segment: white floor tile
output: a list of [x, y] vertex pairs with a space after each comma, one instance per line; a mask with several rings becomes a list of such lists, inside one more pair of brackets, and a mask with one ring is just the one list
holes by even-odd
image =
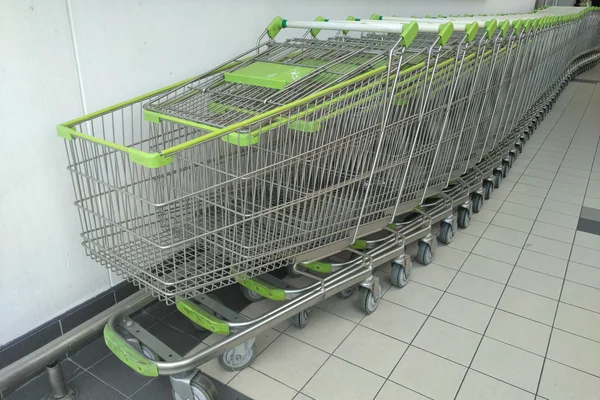
[[586, 265], [577, 263], [571, 261], [568, 265], [566, 279], [570, 281], [584, 285], [593, 287], [600, 290], [600, 269]]
[[466, 228], [466, 232], [471, 235], [480, 237], [484, 232], [488, 226], [488, 224], [472, 220], [468, 228]]
[[457, 400], [508, 400], [534, 400], [534, 395], [483, 374], [471, 369], [467, 374], [456, 399]]
[[540, 210], [539, 207], [533, 207], [526, 205], [515, 203], [509, 201], [505, 201], [499, 211], [502, 213], [524, 218], [535, 220]]
[[522, 217], [503, 213], [499, 212], [492, 221], [490, 224], [515, 230], [526, 233], [529, 233], [533, 225], [534, 221], [530, 219], [526, 219]]
[[411, 283], [403, 288], [392, 287], [387, 291], [383, 297], [386, 300], [391, 302], [414, 310], [428, 315], [433, 309], [443, 294], [443, 292], [437, 289], [414, 282]]
[[570, 229], [555, 225], [554, 225], [539, 221], [535, 221], [531, 234], [543, 237], [560, 241], [566, 243], [572, 244], [575, 236], [575, 229]]
[[575, 245], [573, 246], [570, 260], [573, 261], [595, 267], [600, 269], [600, 250], [583, 247]]
[[596, 187], [588, 187], [586, 192], [585, 195], [593, 197], [600, 198], [600, 188]]
[[576, 370], [549, 360], [545, 363], [540, 385], [539, 394], [550, 400], [571, 400], [596, 399], [600, 398], [600, 378]]
[[384, 385], [375, 399], [376, 400], [400, 400], [398, 399], [407, 400], [427, 400], [428, 398], [411, 390], [397, 384], [393, 382], [388, 380]]
[[569, 215], [562, 213], [542, 209], [539, 214], [537, 218], [538, 221], [546, 222], [546, 223], [560, 226], [571, 229], [576, 229], [578, 220], [578, 217]]
[[286, 334], [322, 350], [331, 353], [339, 346], [357, 324], [322, 310], [318, 308], [310, 309], [309, 320], [307, 326], [302, 329], [292, 325], [285, 331]]
[[405, 354], [396, 368], [393, 372], [390, 378], [393, 381], [433, 399], [440, 400], [453, 400], [457, 392], [461, 382], [467, 369], [460, 365], [450, 361], [414, 347], [410, 347]]
[[571, 248], [571, 244], [566, 243], [559, 241], [538, 236], [531, 234], [528, 238], [524, 247], [525, 249], [559, 258], [566, 260], [565, 261], [569, 259]]
[[475, 247], [471, 253], [476, 254], [513, 265], [518, 259], [521, 249], [516, 247], [482, 238]]
[[552, 335], [547, 357], [552, 360], [595, 375], [600, 375], [600, 343], [565, 332], [560, 330], [554, 329]]
[[536, 252], [527, 250], [523, 250], [517, 262], [518, 266], [557, 277], [563, 279], [567, 265], [567, 260]]
[[502, 186], [499, 188], [494, 190], [492, 194], [492, 198], [494, 199], [503, 201], [506, 200], [506, 199], [510, 193], [510, 191], [508, 190], [503, 189]]
[[585, 199], [584, 200], [583, 206], [588, 207], [600, 209], [600, 198], [593, 197], [589, 196], [586, 195]]
[[469, 253], [462, 251], [446, 246], [440, 245], [437, 249], [434, 260], [436, 264], [457, 270], [460, 268], [466, 259], [468, 257]]
[[531, 167], [529, 167], [524, 171], [524, 175], [536, 178], [539, 178], [552, 181], [554, 178], [556, 174], [554, 172], [543, 170], [536, 169]]
[[492, 307], [461, 297], [446, 292], [431, 314], [434, 317], [476, 332], [483, 334], [494, 310]]
[[575, 194], [580, 195], [584, 195], [586, 190], [585, 186], [576, 185], [568, 183], [562, 182], [557, 182], [555, 181], [552, 185], [552, 189], [556, 189], [557, 190]]
[[492, 197], [484, 202], [483, 206], [483, 210], [496, 211], [498, 211], [501, 206], [502, 206], [503, 201], [498, 199], [495, 199], [493, 195], [492, 196]]
[[[253, 368], [297, 390], [301, 390], [313, 375], [325, 362], [329, 356], [328, 354], [304, 343], [298, 340], [283, 334], [277, 338], [274, 342], [255, 359], [252, 365]], [[281, 356], [285, 353], [285, 357]]]
[[572, 216], [577, 217], [580, 215], [581, 207], [579, 206], [575, 206], [571, 204], [560, 201], [550, 199], [546, 199], [543, 204], [542, 209]]
[[424, 325], [415, 339], [412, 345], [468, 367], [481, 339], [481, 335], [437, 319], [433, 318], [429, 318]]
[[268, 376], [256, 371], [251, 368], [247, 368], [240, 372], [228, 385], [249, 397], [257, 399], [272, 400], [292, 400], [296, 395], [297, 391], [289, 387]]
[[550, 336], [551, 327], [501, 310], [496, 310], [485, 335], [503, 342], [544, 357]]
[[544, 202], [544, 198], [533, 196], [527, 194], [511, 192], [505, 200], [513, 203], [522, 204], [522, 205], [536, 208], [540, 208]]
[[561, 291], [562, 280], [558, 278], [519, 267], [516, 266], [507, 285], [536, 294], [554, 299], [558, 299]]
[[504, 287], [504, 285], [471, 275], [459, 272], [450, 286], [447, 291], [453, 294], [473, 300], [490, 306], [495, 307]]
[[491, 259], [474, 254], [471, 254], [464, 263], [461, 272], [467, 273], [494, 281], [499, 283], [506, 284], [513, 268], [513, 265]]
[[314, 400], [314, 399], [301, 393], [298, 393], [294, 399], [292, 400]]
[[497, 341], [489, 338], [484, 338], [478, 350], [472, 365], [473, 369], [491, 376], [530, 392], [535, 392], [542, 367], [543, 357], [538, 356], [512, 346]]
[[356, 365], [358, 365], [378, 375], [386, 377], [390, 374], [409, 345], [372, 330], [359, 325], [344, 341], [335, 352], [334, 355]]
[[587, 178], [577, 177], [560, 173], [555, 176], [554, 180], [557, 182], [563, 182], [568, 183], [572, 185], [576, 185], [584, 187], [586, 187], [588, 183], [588, 179]]
[[365, 314], [359, 307], [354, 306], [356, 303], [358, 294], [356, 293], [348, 299], [342, 299], [337, 296], [333, 296], [317, 304], [315, 307], [333, 314], [358, 324], [364, 318]]
[[516, 184], [512, 190], [512, 192], [520, 193], [532, 196], [535, 196], [544, 198], [548, 192], [548, 189], [546, 188], [535, 186], [518, 183], [519, 184]]
[[576, 306], [600, 313], [600, 290], [568, 281], [565, 281], [561, 297], [561, 301]]
[[553, 321], [557, 305], [557, 301], [543, 297], [527, 292], [518, 289], [507, 287], [499, 303], [498, 308], [545, 324], [551, 325]]
[[482, 210], [477, 213], [472, 214], [472, 220], [485, 223], [490, 223], [494, 218], [496, 214], [496, 211], [483, 208], [482, 209]]
[[361, 321], [361, 325], [372, 329], [407, 343], [411, 342], [426, 319], [426, 316], [415, 311], [405, 308], [384, 300], [382, 300], [374, 313], [367, 316]]
[[552, 189], [548, 192], [547, 199], [559, 201], [571, 204], [575, 206], [581, 206], [583, 203], [583, 196], [559, 191]]
[[485, 232], [482, 237], [489, 240], [506, 244], [521, 248], [523, 247], [527, 239], [528, 234], [526, 233], [503, 227], [491, 224]]
[[356, 400], [373, 399], [386, 380], [378, 376], [356, 366], [335, 357], [331, 357], [301, 391], [316, 400]]
[[559, 305], [554, 326], [559, 329], [593, 340], [600, 342], [600, 314], [560, 302]]
[[452, 280], [457, 272], [456, 270], [438, 265], [433, 263], [427, 266], [424, 266], [417, 263], [413, 263], [413, 269], [410, 277], [411, 281], [419, 283], [442, 290], [446, 290]]
[[451, 243], [447, 246], [466, 252], [470, 252], [474, 247], [479, 239], [479, 237], [468, 234], [468, 230], [459, 230], [457, 236], [456, 234]]
[[552, 186], [552, 179], [547, 179], [535, 177], [536, 176], [522, 175], [518, 182], [527, 185], [539, 187], [546, 189], [550, 189], [550, 186]]

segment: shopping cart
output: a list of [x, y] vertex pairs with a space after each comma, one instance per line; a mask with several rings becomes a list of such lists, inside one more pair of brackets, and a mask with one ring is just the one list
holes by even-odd
[[[288, 317], [303, 318], [304, 311], [321, 300], [359, 285], [367, 312], [375, 309], [381, 290], [372, 269], [386, 261], [407, 262], [403, 246], [431, 229], [432, 215], [452, 213], [454, 200], [476, 184], [464, 179], [479, 180], [488, 172], [469, 171], [477, 157], [485, 168], [493, 167], [513, 148], [523, 120], [537, 118], [543, 111], [522, 109], [514, 101], [520, 89], [539, 84], [528, 99], [517, 100], [536, 107], [536, 93], [549, 93], [566, 80], [572, 56], [583, 66], [598, 59], [585, 52], [598, 44], [573, 25], [583, 24], [590, 29], [598, 14], [587, 10], [558, 24], [538, 25], [539, 35], [506, 18], [512, 27], [471, 36], [464, 32], [469, 22], [457, 23], [455, 35], [449, 20], [426, 21], [416, 33], [416, 24], [389, 21], [287, 21], [276, 18], [265, 31], [269, 39], [204, 75], [59, 126], [59, 135], [65, 138], [81, 222], [83, 244], [89, 255], [159, 298], [173, 304], [198, 325], [223, 335], [223, 340], [194, 355], [182, 358], [127, 317], [133, 310], [133, 306], [112, 317], [104, 332], [107, 344], [118, 357], [144, 376], [170, 375], [176, 399], [215, 398], [213, 385], [193, 368], [218, 355], [226, 368], [243, 368], [256, 354], [254, 336]], [[207, 294], [238, 281], [253, 293], [287, 302], [254, 319], [240, 318]], [[531, 54], [543, 54], [550, 29], [567, 36], [579, 33], [588, 41], [575, 52], [564, 55], [564, 65], [541, 82], [529, 63], [545, 59]], [[282, 288], [268, 273], [291, 263], [295, 272], [314, 278], [314, 283], [298, 289]], [[283, 28], [308, 28], [310, 36], [278, 43], [271, 39]], [[368, 33], [357, 39], [341, 34], [326, 40], [313, 38], [324, 29]], [[323, 262], [342, 250], [352, 255], [345, 260]], [[414, 209], [421, 223], [403, 218]], [[301, 268], [320, 263], [325, 272]], [[473, 144], [467, 155], [461, 144]]]

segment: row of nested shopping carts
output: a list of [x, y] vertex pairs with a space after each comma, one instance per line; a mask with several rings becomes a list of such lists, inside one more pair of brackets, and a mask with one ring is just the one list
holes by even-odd
[[[600, 12], [593, 8], [553, 7], [524, 15], [405, 18], [374, 15], [367, 19], [291, 21], [275, 17], [252, 49], [200, 76], [60, 125], [57, 132], [65, 141], [82, 230], [82, 243], [88, 255], [161, 300], [173, 304], [199, 328], [221, 335], [222, 340], [193, 355], [182, 357], [130, 319], [130, 307], [113, 316], [104, 330], [106, 344], [124, 362], [144, 376], [170, 375], [176, 399], [217, 399], [213, 384], [195, 368], [216, 356], [224, 368], [237, 371], [249, 365], [257, 354], [254, 337], [288, 317], [300, 329], [308, 323], [308, 308], [333, 295], [349, 298], [357, 291], [358, 304], [367, 314], [376, 311], [382, 292], [375, 268], [391, 262], [391, 284], [401, 287], [407, 284], [412, 266], [406, 245], [416, 243], [416, 260], [425, 265], [433, 261], [438, 241], [450, 244], [458, 227], [465, 228], [503, 178], [535, 129], [571, 77], [600, 60]], [[262, 315], [249, 318], [228, 308], [210, 292], [237, 283], [249, 301], [274, 300]], [[274, 40], [281, 30], [301, 29], [304, 34], [282, 41]], [[282, 279], [281, 270], [304, 279]]]

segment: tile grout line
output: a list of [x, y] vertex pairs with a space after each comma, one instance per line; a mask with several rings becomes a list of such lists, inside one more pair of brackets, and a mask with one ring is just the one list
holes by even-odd
[[[473, 369], [472, 366], [478, 352], [483, 341], [486, 336], [487, 331], [491, 323], [498, 308], [500, 302], [517, 265], [519, 259], [529, 236], [529, 234], [514, 264], [502, 291], [497, 301], [491, 316], [486, 326], [476, 349], [472, 357], [466, 372], [464, 375], [456, 392], [454, 398], [456, 400], [461, 390], [469, 370]], [[541, 147], [552, 131], [552, 127], [549, 133], [545, 136], [543, 141], [529, 162], [526, 167], [530, 165], [536, 154], [540, 151]], [[573, 98], [571, 98], [563, 111], [562, 110], [561, 116], [565, 113]], [[513, 191], [515, 184], [510, 191], [509, 196]], [[554, 127], [560, 119], [560, 116], [553, 126]], [[541, 211], [542, 203], [537, 214]], [[533, 230], [533, 224], [530, 231]], [[482, 235], [483, 236], [485, 234], [485, 230]]]
[[[558, 313], [561, 301], [560, 301], [563, 292], [567, 274], [568, 272], [570, 259], [575, 245], [575, 237], [573, 244], [571, 247], [569, 255], [569, 259], [566, 266], [558, 298], [558, 302], [553, 317], [552, 326], [548, 340], [545, 353], [539, 375], [535, 395], [538, 396], [540, 389], [545, 366], [548, 358], [548, 355], [554, 331], [554, 327]], [[573, 141], [576, 136], [580, 126], [590, 105], [591, 99], [592, 101], [593, 91], [588, 100], [585, 111], [580, 120], [575, 130], [573, 137], [569, 143], [569, 148], [573, 142]], [[588, 186], [589, 184], [589, 179], [591, 175], [591, 168], [588, 177]], [[597, 141], [596, 150], [598, 149], [598, 143]], [[561, 163], [561, 167], [563, 165], [564, 159]], [[587, 186], [586, 189], [587, 192]], [[585, 194], [584, 197], [585, 200]]]

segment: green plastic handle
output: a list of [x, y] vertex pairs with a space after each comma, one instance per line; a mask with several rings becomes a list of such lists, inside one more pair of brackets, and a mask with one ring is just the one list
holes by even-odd
[[466, 37], [466, 41], [469, 43], [474, 39], [478, 31], [479, 27], [477, 22], [473, 22], [471, 23], [466, 25], [465, 30]]
[[522, 20], [515, 20], [517, 21], [513, 21], [513, 23], [514, 33], [518, 35], [521, 31], [523, 29], [524, 21]]
[[501, 32], [501, 37], [505, 37], [508, 31], [509, 25], [510, 27], [510, 23], [508, 20], [504, 20], [499, 24], [499, 28]]
[[484, 25], [486, 32], [486, 37], [488, 40], [491, 39], [493, 34], [496, 30], [498, 26], [498, 24], [497, 20], [493, 19], [492, 20], [486, 21]]
[[270, 39], [274, 39], [281, 30], [283, 27], [283, 20], [280, 16], [276, 16], [267, 26], [266, 28], [267, 34]]
[[418, 33], [418, 25], [416, 21], [412, 21], [411, 23], [405, 24], [402, 25], [402, 40], [401, 44], [406, 48], [408, 48], [411, 44], [417, 35]]
[[[345, 19], [348, 21], [357, 21], [360, 19], [358, 19], [353, 16], [349, 16]], [[346, 35], [350, 32], [348, 30], [344, 30], [341, 32], [345, 35]]]
[[230, 328], [228, 323], [218, 318], [213, 314], [208, 312], [195, 303], [189, 300], [181, 300], [176, 303], [177, 309], [184, 315], [193, 322], [209, 331], [217, 334], [226, 335], [230, 334]]
[[[311, 37], [312, 36], [314, 39], [318, 35], [321, 30], [321, 29], [314, 28], [310, 30]], [[327, 22], [328, 20], [321, 16], [319, 16], [315, 18], [316, 23], [317, 22]]]
[[383, 17], [382, 16], [375, 13], [374, 14], [373, 13], [369, 19], [372, 20], [382, 20]]
[[441, 24], [438, 28], [438, 32], [439, 38], [438, 43], [442, 46], [444, 46], [448, 41], [452, 35], [453, 31], [453, 26], [452, 22], [446, 22], [448, 23]]
[[154, 377], [158, 376], [158, 367], [155, 362], [147, 358], [141, 353], [135, 349], [123, 338], [107, 325], [105, 325], [104, 332], [104, 339], [107, 346], [116, 357], [135, 371], [142, 375], [150, 377]]
[[532, 28], [532, 22], [534, 22], [530, 19], [526, 19], [524, 25], [524, 31], [526, 32], [530, 32]]

